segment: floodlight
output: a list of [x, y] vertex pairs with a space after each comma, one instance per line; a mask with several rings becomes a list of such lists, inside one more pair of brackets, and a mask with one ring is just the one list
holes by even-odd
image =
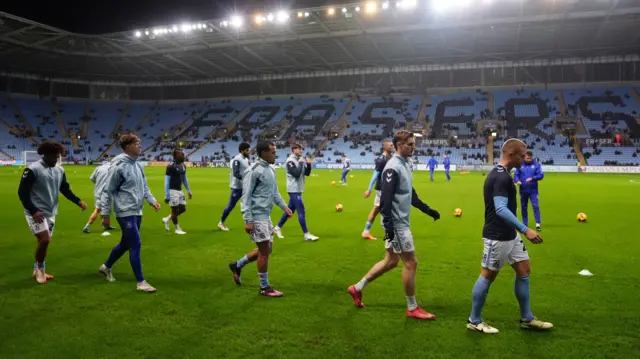
[[377, 5], [375, 2], [371, 1], [372, 2], [368, 2], [365, 7], [365, 12], [370, 13], [375, 13], [377, 10]]
[[304, 17], [309, 17], [309, 13], [307, 12], [305, 12], [304, 15]]
[[181, 25], [181, 31], [185, 33], [190, 31], [191, 29], [190, 25], [185, 23]]
[[358, 5], [355, 9], [356, 12], [360, 12], [360, 8]]
[[327, 11], [328, 15], [334, 15], [335, 13], [335, 9], [333, 8], [329, 8]]
[[255, 16], [255, 23], [259, 25], [260, 24], [264, 21], [264, 17], [260, 14], [259, 14]]
[[280, 23], [286, 22], [289, 18], [289, 14], [287, 12], [283, 11], [279, 11], [276, 16], [277, 21]]
[[174, 33], [175, 32], [178, 32], [178, 27], [177, 25], [173, 25], [172, 29]]
[[145, 35], [149, 36], [149, 34], [150, 34], [148, 30], [146, 30], [145, 33]]
[[347, 11], [347, 9], [346, 8], [342, 8], [342, 13], [346, 13]]
[[141, 35], [142, 35], [140, 31], [136, 31], [135, 33], [135, 37], [141, 37]]
[[304, 15], [302, 12], [298, 12], [297, 15], [299, 18], [303, 17]]
[[153, 29], [153, 34], [155, 35], [159, 34], [160, 30], [156, 28], [157, 29]]
[[388, 2], [384, 2], [382, 5], [382, 9], [388, 9], [389, 5], [389, 4]]
[[242, 26], [243, 22], [243, 18], [237, 15], [235, 15], [231, 17], [231, 21], [230, 23], [233, 27], [238, 28]]
[[270, 14], [267, 14], [266, 19], [268, 22], [272, 22], [274, 19], [274, 15], [272, 13], [268, 13]]

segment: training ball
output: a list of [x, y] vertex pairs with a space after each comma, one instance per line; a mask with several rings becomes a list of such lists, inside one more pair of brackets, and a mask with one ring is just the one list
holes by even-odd
[[583, 213], [579, 213], [577, 216], [577, 220], [580, 222], [586, 222], [587, 218], [587, 215]]
[[354, 175], [350, 175], [350, 178], [354, 178]]
[[461, 217], [462, 215], [462, 210], [460, 208], [456, 208], [454, 211], [454, 215], [457, 217]]
[[343, 210], [343, 205], [341, 204], [337, 204], [335, 208], [337, 212], [342, 212]]
[[336, 181], [332, 181], [331, 183], [332, 185], [336, 185]]

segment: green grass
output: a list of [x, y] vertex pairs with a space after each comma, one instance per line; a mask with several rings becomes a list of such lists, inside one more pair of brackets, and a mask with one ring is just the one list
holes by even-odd
[[[152, 295], [135, 292], [135, 281], [126, 256], [114, 267], [115, 283], [107, 283], [96, 270], [119, 240], [119, 232], [103, 238], [96, 224], [93, 234], [80, 233], [89, 215], [62, 198], [53, 240], [47, 260], [49, 270], [57, 279], [39, 286], [30, 278], [36, 239], [29, 233], [17, 195], [20, 170], [0, 167], [0, 195], [4, 209], [0, 227], [0, 358], [306, 358], [383, 358], [406, 357], [455, 358], [636, 358], [639, 351], [640, 246], [637, 226], [640, 197], [640, 177], [617, 175], [547, 174], [541, 185], [544, 245], [527, 245], [532, 261], [532, 307], [535, 315], [556, 325], [552, 332], [538, 333], [519, 330], [519, 311], [513, 292], [513, 272], [507, 267], [492, 287], [484, 311], [485, 319], [502, 331], [496, 337], [469, 332], [464, 328], [470, 309], [471, 289], [479, 273], [482, 245], [483, 205], [481, 191], [484, 178], [480, 174], [454, 175], [451, 183], [444, 182], [442, 173], [433, 184], [424, 172], [414, 175], [415, 186], [422, 198], [444, 216], [436, 223], [415, 210], [411, 221], [419, 260], [417, 298], [425, 309], [439, 315], [435, 323], [405, 319], [405, 301], [398, 269], [369, 284], [365, 293], [366, 310], [355, 309], [345, 289], [360, 279], [384, 254], [383, 241], [365, 241], [358, 238], [373, 200], [361, 198], [371, 172], [355, 171], [348, 187], [331, 186], [330, 181], [339, 179], [339, 171], [316, 171], [308, 180], [304, 196], [310, 231], [322, 238], [316, 243], [304, 242], [297, 220], [288, 222], [284, 229], [285, 240], [276, 239], [269, 272], [271, 283], [286, 295], [278, 300], [257, 296], [258, 280], [254, 264], [244, 268], [242, 288], [235, 285], [226, 265], [254, 247], [244, 231], [238, 206], [226, 223], [232, 231], [224, 233], [214, 229], [229, 196], [227, 169], [189, 169], [189, 175], [194, 197], [180, 222], [187, 236], [165, 232], [160, 219], [168, 207], [155, 214], [147, 205], [142, 226], [144, 275], [159, 291]], [[90, 168], [68, 166], [67, 175], [74, 191], [93, 206]], [[159, 200], [163, 198], [163, 168], [147, 168], [151, 189]], [[589, 223], [580, 224], [574, 218], [578, 212], [588, 213]], [[454, 218], [451, 211], [458, 206], [464, 210], [463, 218]], [[286, 197], [283, 171], [279, 171], [281, 193]], [[596, 274], [584, 278], [576, 273], [585, 268]], [[337, 202], [345, 205], [342, 214], [334, 211]], [[381, 238], [382, 230], [377, 224], [372, 232]], [[281, 213], [276, 207], [274, 223]]]

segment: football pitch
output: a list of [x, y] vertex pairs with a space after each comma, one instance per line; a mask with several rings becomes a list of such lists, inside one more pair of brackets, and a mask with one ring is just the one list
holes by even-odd
[[[286, 295], [282, 298], [259, 297], [255, 263], [243, 268], [243, 286], [236, 287], [227, 265], [254, 247], [244, 230], [238, 205], [225, 224], [232, 230], [223, 233], [215, 228], [229, 197], [229, 169], [188, 169], [188, 178], [194, 195], [179, 223], [188, 235], [180, 236], [165, 231], [161, 220], [170, 210], [163, 202], [164, 168], [146, 168], [150, 188], [164, 208], [157, 214], [146, 204], [142, 225], [142, 259], [145, 278], [159, 290], [154, 294], [139, 293], [126, 255], [112, 269], [117, 282], [108, 283], [97, 271], [121, 236], [119, 230], [104, 238], [97, 222], [89, 235], [81, 232], [90, 212], [83, 212], [61, 196], [54, 237], [48, 251], [47, 270], [57, 277], [41, 286], [31, 279], [35, 241], [27, 226], [17, 192], [21, 170], [0, 167], [2, 216], [0, 222], [0, 359], [55, 358], [397, 358], [624, 358], [639, 357], [640, 237], [638, 230], [640, 203], [640, 176], [600, 174], [547, 174], [540, 184], [544, 244], [527, 246], [532, 262], [531, 288], [533, 314], [556, 325], [550, 332], [530, 332], [519, 329], [519, 309], [513, 292], [514, 272], [507, 266], [490, 289], [483, 318], [501, 331], [493, 336], [468, 331], [465, 326], [470, 311], [471, 289], [479, 274], [483, 247], [481, 236], [483, 221], [482, 174], [453, 174], [452, 182], [446, 183], [442, 172], [430, 183], [427, 172], [414, 173], [414, 186], [422, 199], [443, 215], [437, 223], [415, 209], [412, 214], [412, 228], [418, 256], [417, 299], [424, 309], [438, 315], [437, 321], [425, 322], [405, 318], [406, 305], [399, 268], [369, 284], [364, 292], [365, 309], [356, 309], [345, 289], [359, 280], [384, 253], [383, 232], [378, 219], [372, 230], [378, 241], [365, 241], [359, 237], [374, 199], [362, 198], [372, 171], [353, 171], [347, 187], [330, 185], [340, 177], [340, 171], [317, 170], [308, 178], [304, 198], [310, 232], [320, 237], [318, 242], [305, 242], [295, 216], [283, 229], [284, 239], [275, 239], [269, 270], [270, 283]], [[73, 191], [93, 208], [92, 167], [69, 166], [65, 169]], [[281, 195], [288, 201], [283, 170], [278, 170]], [[575, 221], [579, 211], [589, 215], [586, 224]], [[583, 268], [593, 272], [592, 278], [577, 275]], [[274, 206], [273, 223], [277, 222], [282, 212]], [[463, 209], [462, 218], [453, 217], [454, 208]], [[337, 203], [344, 205], [343, 213], [334, 211]]]

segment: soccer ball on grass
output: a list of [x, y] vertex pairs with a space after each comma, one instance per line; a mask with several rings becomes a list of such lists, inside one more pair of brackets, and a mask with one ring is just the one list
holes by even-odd
[[587, 215], [584, 213], [579, 213], [577, 216], [577, 220], [580, 222], [586, 222], [587, 218]]
[[341, 204], [337, 204], [335, 208], [337, 212], [342, 212], [343, 210], [343, 205]]
[[459, 217], [463, 216], [462, 215], [462, 210], [460, 208], [456, 208], [454, 211], [454, 216]]

